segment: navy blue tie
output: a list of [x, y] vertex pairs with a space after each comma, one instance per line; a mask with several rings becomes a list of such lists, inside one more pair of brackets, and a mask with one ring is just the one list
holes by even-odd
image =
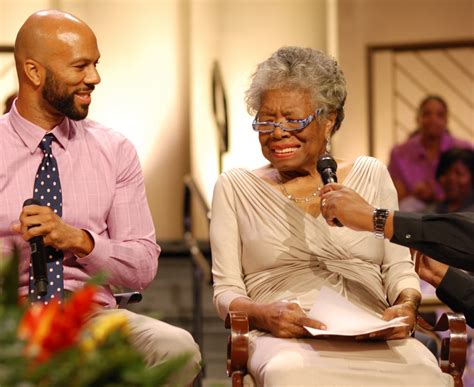
[[[62, 195], [57, 162], [52, 153], [51, 145], [54, 138], [54, 134], [46, 134], [39, 145], [44, 154], [43, 160], [39, 166], [35, 179], [33, 197], [40, 201], [41, 205], [50, 207], [58, 216], [62, 217]], [[48, 280], [47, 293], [42, 297], [36, 294], [33, 282], [32, 269], [30, 263], [30, 284], [29, 289], [31, 301], [42, 301], [46, 304], [53, 299], [63, 300], [63, 252], [47, 245], [46, 249], [47, 259], [47, 272]]]

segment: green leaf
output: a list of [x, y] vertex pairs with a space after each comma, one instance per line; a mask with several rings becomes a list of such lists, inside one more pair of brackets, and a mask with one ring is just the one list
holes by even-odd
[[2, 260], [2, 265], [0, 269], [0, 305], [7, 306], [14, 306], [18, 304], [18, 298], [19, 276], [18, 272], [19, 262], [19, 250], [15, 246], [12, 256], [8, 258], [1, 256], [0, 260]]

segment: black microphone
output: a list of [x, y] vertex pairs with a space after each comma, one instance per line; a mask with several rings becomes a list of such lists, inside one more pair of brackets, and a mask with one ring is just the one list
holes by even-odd
[[[31, 259], [33, 270], [33, 275], [34, 281], [35, 291], [37, 295], [42, 296], [46, 295], [47, 291], [47, 286], [48, 282], [47, 275], [47, 261], [45, 248], [42, 236], [35, 236], [30, 239], [29, 242], [31, 249]], [[30, 205], [42, 205], [37, 199], [31, 198], [23, 202], [23, 207]], [[28, 227], [29, 230], [31, 227], [35, 227], [38, 225], [33, 225]]]
[[[317, 170], [321, 177], [324, 185], [331, 183], [337, 183], [337, 177], [336, 173], [337, 169], [337, 164], [335, 160], [330, 155], [326, 154], [319, 157], [317, 164]], [[334, 218], [333, 221], [335, 225], [339, 227], [343, 227], [342, 223], [336, 218]]]

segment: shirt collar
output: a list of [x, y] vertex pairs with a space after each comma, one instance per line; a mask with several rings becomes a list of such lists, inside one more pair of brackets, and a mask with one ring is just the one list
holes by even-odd
[[[16, 108], [16, 100], [15, 100], [9, 113], [9, 118], [12, 126], [32, 154], [36, 151], [42, 139], [47, 132], [42, 128], [32, 123], [21, 116]], [[53, 128], [49, 133], [52, 133], [61, 147], [67, 149], [68, 142], [74, 126], [74, 123], [66, 116], [61, 123]]]
[[[413, 152], [417, 153], [419, 157], [427, 157], [427, 153], [421, 142], [421, 134], [416, 134], [416, 135], [412, 137], [409, 141], [413, 144]], [[453, 142], [452, 137], [447, 130], [442, 135], [440, 143], [440, 151], [443, 152], [449, 149], [453, 146]]]

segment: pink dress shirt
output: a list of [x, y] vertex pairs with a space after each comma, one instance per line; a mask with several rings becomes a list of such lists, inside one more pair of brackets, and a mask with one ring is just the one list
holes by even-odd
[[[72, 291], [83, 286], [84, 282], [100, 272], [107, 276], [107, 282], [97, 300], [105, 306], [115, 306], [111, 286], [121, 286], [135, 290], [142, 290], [152, 281], [156, 274], [160, 249], [155, 240], [155, 232], [146, 197], [143, 175], [135, 148], [125, 137], [89, 119], [74, 121], [66, 118], [51, 131], [57, 140], [52, 142], [52, 151], [58, 163], [63, 199], [63, 220], [68, 224], [88, 231], [94, 240], [95, 246], [89, 255], [80, 258], [65, 250], [64, 260], [64, 285], [66, 290]], [[32, 197], [35, 174], [43, 156], [38, 146], [46, 131], [24, 119], [13, 106], [10, 112], [0, 117], [0, 252], [8, 255], [16, 244], [21, 252], [19, 269], [20, 279], [20, 295], [26, 296], [28, 291], [30, 247], [20, 236], [9, 231], [11, 224], [17, 222], [25, 199]]]

